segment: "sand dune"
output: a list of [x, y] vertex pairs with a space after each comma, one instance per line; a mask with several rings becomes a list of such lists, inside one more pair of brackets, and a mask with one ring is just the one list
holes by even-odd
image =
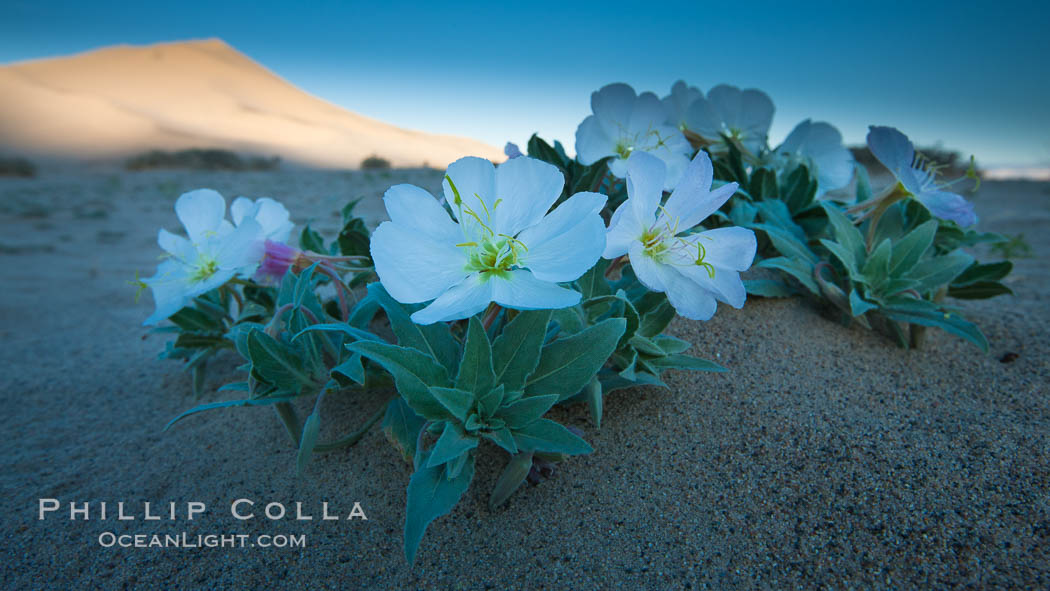
[[350, 112], [300, 90], [218, 39], [144, 46], [117, 46], [66, 57], [26, 62], [0, 67], [0, 149], [24, 154], [92, 158], [118, 157], [154, 148], [218, 147], [266, 155], [278, 155], [287, 160], [323, 167], [356, 167], [367, 155], [378, 154], [398, 166], [443, 166], [464, 154], [502, 160], [501, 150], [478, 141], [403, 129]]

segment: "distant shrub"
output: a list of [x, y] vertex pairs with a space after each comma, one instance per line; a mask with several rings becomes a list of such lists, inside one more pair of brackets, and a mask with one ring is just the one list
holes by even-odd
[[33, 177], [36, 175], [36, 168], [34, 164], [25, 158], [19, 157], [0, 157], [0, 176]]
[[391, 168], [391, 164], [390, 161], [377, 155], [371, 155], [364, 159], [361, 164], [361, 170], [387, 170]]
[[243, 157], [229, 150], [217, 149], [188, 149], [174, 152], [154, 150], [135, 156], [127, 160], [125, 166], [128, 170], [135, 171], [163, 168], [181, 168], [202, 170], [256, 171], [277, 169], [280, 160], [277, 156], [269, 158], [254, 156]]

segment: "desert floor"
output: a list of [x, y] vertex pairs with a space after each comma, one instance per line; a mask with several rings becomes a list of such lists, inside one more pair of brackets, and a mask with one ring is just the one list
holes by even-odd
[[[486, 498], [502, 466], [502, 451], [487, 449], [472, 488], [452, 514], [431, 525], [414, 568], [405, 564], [401, 551], [407, 467], [377, 429], [351, 449], [316, 457], [303, 478], [295, 476], [295, 452], [270, 408], [227, 409], [195, 416], [162, 433], [166, 421], [194, 405], [188, 376], [177, 362], [156, 359], [166, 339], [140, 327], [153, 305], [148, 294], [135, 304], [130, 278], [151, 274], [159, 255], [157, 228], [178, 229], [172, 204], [182, 191], [209, 186], [227, 195], [272, 196], [285, 202], [300, 225], [312, 214], [321, 231], [335, 230], [339, 206], [363, 196], [371, 219], [385, 187], [403, 181], [439, 190], [439, 171], [206, 173], [181, 171], [130, 173], [95, 167], [84, 171], [45, 171], [39, 179], [0, 179], [0, 326], [4, 424], [0, 499], [3, 587], [11, 589], [229, 588], [414, 589], [1050, 588], [1050, 267], [1050, 183], [987, 182], [976, 198], [984, 229], [1023, 235], [1033, 248], [1008, 280], [1017, 296], [962, 305], [992, 343], [990, 355], [940, 331], [930, 331], [925, 349], [905, 352], [875, 334], [833, 323], [805, 300], [752, 300], [740, 311], [724, 308], [707, 324], [676, 319], [670, 332], [697, 344], [693, 352], [730, 367], [728, 374], [669, 374], [669, 388], [617, 392], [607, 402], [603, 428], [594, 429], [584, 408], [569, 408], [563, 419], [583, 430], [596, 452], [564, 463], [549, 481], [521, 489], [506, 507], [490, 512]], [[307, 548], [102, 548], [97, 541], [101, 534], [306, 534]], [[325, 402], [326, 437], [350, 430], [381, 403], [387, 393], [330, 397]], [[264, 520], [261, 507], [272, 501], [301, 506], [313, 521]], [[141, 502], [178, 503], [180, 520], [142, 521]], [[213, 389], [235, 378], [239, 360], [231, 354], [212, 364], [208, 384]], [[100, 501], [127, 502], [137, 521], [97, 520]], [[368, 521], [321, 521], [322, 501], [344, 516], [360, 501]], [[229, 515], [230, 502], [240, 497], [255, 500], [257, 518], [240, 522]], [[69, 521], [70, 502], [92, 502], [92, 520]], [[59, 498], [64, 510], [38, 520], [39, 498]], [[207, 514], [185, 521], [185, 503], [206, 502]]]

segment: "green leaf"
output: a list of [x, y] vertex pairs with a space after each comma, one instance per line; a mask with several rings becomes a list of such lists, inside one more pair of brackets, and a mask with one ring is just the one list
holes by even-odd
[[877, 305], [863, 299], [857, 290], [851, 290], [849, 297], [851, 312], [854, 317], [862, 316], [867, 312], [873, 309], [878, 309]]
[[452, 478], [447, 477], [445, 465], [431, 468], [421, 467], [412, 475], [407, 491], [405, 534], [405, 556], [409, 563], [413, 563], [417, 549], [429, 524], [436, 518], [449, 513], [469, 487], [474, 475], [474, 462], [472, 453], [458, 475]]
[[[354, 352], [349, 358], [331, 369], [330, 375], [343, 385], [349, 385], [348, 382], [355, 383], [363, 386], [365, 384], [366, 376], [362, 355]], [[341, 376], [346, 379], [340, 379]]]
[[493, 510], [506, 502], [525, 480], [531, 469], [533, 462], [533, 453], [519, 453], [511, 457], [496, 483], [490, 496], [489, 503], [489, 508]]
[[1007, 276], [1013, 268], [1013, 263], [1009, 261], [1004, 261], [1000, 262], [984, 264], [975, 262], [951, 282], [953, 287], [963, 287], [980, 283], [993, 282], [997, 282]]
[[785, 298], [793, 296], [797, 293], [786, 284], [780, 281], [768, 279], [745, 279], [743, 283], [748, 294], [768, 298]]
[[318, 396], [314, 406], [313, 412], [309, 415], [304, 424], [297, 456], [297, 471], [298, 475], [302, 475], [311, 459], [318, 439], [320, 427], [320, 412], [321, 404], [324, 394]]
[[776, 269], [788, 274], [797, 280], [807, 289], [815, 295], [820, 295], [820, 289], [814, 277], [814, 265], [805, 260], [797, 259], [791, 259], [783, 256], [769, 259], [765, 259], [755, 264], [755, 267]]
[[877, 285], [886, 280], [889, 274], [889, 265], [893, 250], [892, 241], [887, 238], [882, 241], [869, 256], [865, 262], [862, 271], [863, 275], [872, 283]]
[[477, 436], [469, 435], [457, 424], [450, 422], [446, 422], [442, 433], [430, 454], [426, 466], [431, 469], [454, 460], [478, 446], [479, 440]]
[[835, 239], [844, 249], [842, 256], [849, 259], [842, 261], [848, 267], [857, 268], [866, 257], [866, 250], [864, 238], [860, 231], [839, 207], [828, 201], [820, 201], [832, 227]]
[[645, 294], [635, 302], [634, 306], [640, 316], [639, 325], [635, 333], [646, 337], [653, 337], [662, 333], [674, 318], [676, 312], [664, 293], [653, 292], [646, 290]]
[[585, 441], [571, 432], [559, 423], [546, 419], [540, 419], [514, 431], [514, 436], [518, 446], [522, 451], [537, 452], [560, 453], [571, 455], [589, 454], [594, 449]]
[[514, 454], [518, 453], [518, 449], [511, 432], [506, 426], [501, 428], [482, 432], [483, 436], [491, 440], [509, 453]]
[[893, 305], [883, 309], [883, 313], [888, 317], [894, 320], [920, 325], [937, 327], [962, 337], [979, 347], [984, 352], [988, 352], [988, 341], [978, 327], [958, 314], [942, 310], [932, 303], [919, 300], [912, 300], [922, 304], [914, 303], [907, 306]]
[[496, 417], [503, 419], [510, 429], [519, 429], [539, 419], [553, 407], [559, 400], [557, 395], [548, 395], [544, 396], [527, 396], [502, 407], [496, 412]]
[[913, 279], [920, 283], [916, 288], [920, 293], [926, 293], [934, 291], [948, 284], [973, 263], [973, 257], [961, 251], [957, 251], [946, 255], [933, 257], [920, 262], [907, 274], [906, 278]]
[[301, 249], [322, 254], [326, 252], [324, 245], [324, 241], [321, 235], [315, 231], [307, 224], [300, 234], [299, 245]]
[[398, 339], [400, 345], [412, 348], [425, 353], [439, 362], [447, 371], [450, 376], [456, 373], [459, 360], [459, 347], [445, 322], [428, 325], [420, 325], [413, 322], [408, 311], [388, 294], [381, 283], [376, 282], [368, 285], [368, 293], [383, 307], [390, 321], [391, 327]]
[[[552, 315], [550, 310], [520, 311], [515, 318], [508, 323], [492, 345], [492, 364], [494, 372], [494, 383], [503, 384], [507, 391], [520, 390], [524, 385], [527, 376], [535, 370], [540, 358], [540, 353]], [[574, 310], [569, 311], [577, 317]]]
[[682, 354], [676, 354], [652, 359], [647, 362], [659, 369], [674, 369], [713, 372], [724, 372], [728, 371], [726, 368], [714, 362]]
[[537, 134], [533, 134], [528, 141], [527, 146], [527, 153], [529, 157], [543, 161], [554, 165], [563, 170], [568, 164], [557, 151], [552, 146], [542, 139]]
[[997, 281], [980, 281], [982, 282], [970, 283], [963, 287], [956, 287], [953, 283], [948, 290], [948, 296], [958, 299], [986, 299], [1002, 295], [1012, 295], [1013, 291], [1003, 284]]
[[911, 270], [919, 261], [933, 243], [938, 225], [937, 221], [931, 220], [918, 226], [894, 244], [892, 256], [889, 265], [889, 272], [891, 276], [899, 276]]
[[600, 429], [603, 412], [603, 395], [601, 383], [596, 375], [585, 388], [585, 396], [591, 416], [592, 420], [595, 424], [596, 428]]
[[294, 335], [290, 340], [294, 342], [306, 333], [313, 331], [317, 331], [340, 332], [349, 336], [355, 340], [366, 340], [383, 342], [382, 338], [368, 331], [354, 327], [344, 323], [333, 323], [329, 324], [315, 324], [305, 327]]
[[599, 258], [597, 263], [580, 277], [577, 281], [583, 300], [587, 300], [597, 296], [611, 295], [613, 293], [612, 289], [605, 278], [605, 274], [611, 261], [603, 258]]
[[469, 319], [466, 340], [455, 383], [456, 388], [472, 392], [476, 397], [488, 392], [496, 383], [496, 378], [493, 368], [493, 353], [488, 336], [478, 317], [474, 316]]
[[454, 417], [460, 421], [465, 421], [469, 412], [473, 409], [476, 396], [475, 392], [455, 388], [433, 387], [430, 390], [434, 398], [439, 401], [444, 408]]
[[165, 431], [184, 418], [197, 413], [213, 409], [246, 406], [260, 406], [271, 405], [292, 400], [292, 397], [270, 397], [272, 398], [238, 400], [217, 402], [200, 405], [180, 414], [166, 424], [164, 428]]
[[762, 217], [765, 223], [778, 228], [787, 232], [799, 243], [804, 245], [808, 239], [805, 232], [794, 220], [787, 206], [783, 201], [775, 200], [756, 202], [754, 206]]
[[311, 377], [307, 376], [301, 360], [288, 346], [276, 340], [262, 330], [254, 329], [247, 334], [247, 347], [248, 357], [251, 362], [253, 375], [258, 380], [284, 390], [299, 392], [303, 386], [312, 383]]
[[839, 243], [826, 239], [819, 240], [842, 264], [845, 268], [850, 278], [854, 281], [868, 283], [867, 280], [861, 272], [857, 260], [850, 251], [848, 247]]
[[394, 378], [397, 389], [414, 411], [427, 419], [440, 420], [449, 417], [449, 413], [431, 392], [430, 387], [446, 387], [451, 385], [446, 370], [432, 358], [417, 350], [399, 346], [369, 341], [358, 341], [347, 345], [348, 349], [374, 361], [386, 369]]
[[558, 394], [561, 399], [566, 399], [578, 393], [602, 366], [614, 350], [626, 327], [626, 321], [621, 318], [610, 318], [567, 338], [557, 340], [542, 348], [539, 362], [536, 369], [528, 378], [525, 389], [526, 395], [539, 394]]
[[667, 355], [672, 355], [677, 353], [681, 353], [692, 347], [692, 343], [669, 335], [658, 335], [652, 339], [663, 351]]
[[653, 341], [645, 337], [637, 335], [629, 339], [628, 344], [633, 347], [639, 352], [654, 356], [661, 356], [665, 354], [662, 348]]
[[557, 324], [559, 332], [565, 333], [570, 335], [575, 334], [583, 330], [584, 326], [579, 310], [578, 306], [571, 307], [553, 310], [551, 320]]
[[751, 224], [751, 228], [763, 231], [766, 233], [773, 245], [780, 254], [790, 258], [802, 260], [812, 264], [819, 262], [819, 258], [805, 243], [786, 230], [767, 224]]
[[223, 326], [221, 322], [210, 315], [205, 313], [198, 309], [188, 306], [183, 308], [168, 318], [173, 323], [184, 331], [193, 332], [223, 332]]
[[387, 407], [381, 427], [387, 438], [399, 451], [406, 462], [411, 462], [416, 453], [416, 447], [420, 431], [423, 427], [426, 421], [414, 412], [402, 397], [398, 396], [391, 400]]
[[346, 205], [342, 210], [343, 226], [337, 238], [337, 243], [341, 254], [345, 256], [370, 256], [370, 235], [366, 225], [362, 219], [353, 215], [353, 210], [360, 198]]

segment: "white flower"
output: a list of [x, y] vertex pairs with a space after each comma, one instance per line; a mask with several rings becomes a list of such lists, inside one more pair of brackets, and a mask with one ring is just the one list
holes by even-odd
[[666, 117], [666, 123], [683, 131], [687, 129], [686, 115], [690, 106], [698, 99], [703, 98], [703, 93], [696, 87], [686, 85], [684, 81], [680, 80], [672, 86], [671, 93], [662, 99]]
[[202, 189], [183, 194], [176, 202], [175, 209], [178, 218], [185, 228], [188, 239], [161, 229], [158, 236], [158, 243], [168, 254], [169, 258], [160, 264], [155, 275], [142, 281], [152, 289], [156, 310], [143, 324], [153, 325], [170, 316], [186, 305], [195, 297], [217, 288], [249, 268], [253, 270], [262, 257], [264, 246], [263, 229], [255, 219], [244, 215], [236, 228], [224, 219], [226, 207], [224, 198], [214, 190]]
[[632, 87], [621, 82], [605, 86], [591, 96], [592, 115], [585, 118], [576, 131], [576, 149], [578, 161], [587, 166], [609, 156], [615, 157], [609, 162], [609, 171], [618, 178], [624, 178], [626, 174], [626, 161], [633, 152], [648, 152], [659, 158], [666, 164], [668, 172], [663, 189], [672, 190], [688, 163], [688, 156], [692, 151], [691, 146], [679, 129], [666, 124], [666, 114], [661, 100], [651, 93], [636, 94]]
[[892, 127], [870, 126], [867, 138], [868, 146], [872, 153], [896, 178], [900, 186], [926, 207], [934, 216], [955, 222], [964, 227], [975, 224], [977, 220], [973, 205], [958, 194], [943, 190], [946, 186], [937, 184], [934, 171], [927, 160], [917, 156], [912, 142], [900, 131]]
[[443, 185], [445, 201], [453, 212], [454, 220], [429, 192], [408, 184], [392, 186], [383, 197], [390, 220], [381, 224], [371, 238], [371, 252], [379, 279], [391, 296], [403, 303], [433, 302], [412, 315], [413, 322], [424, 324], [467, 318], [485, 309], [492, 302], [514, 309], [556, 309], [574, 305], [581, 299], [579, 293], [556, 284], [575, 280], [595, 264], [605, 245], [605, 226], [599, 214], [607, 198], [597, 193], [578, 193], [548, 213], [563, 190], [564, 176], [555, 166], [527, 157], [512, 158], [496, 168], [489, 160], [467, 156], [449, 165]]
[[234, 225], [240, 226], [243, 220], [249, 218], [253, 219], [262, 227], [264, 238], [276, 242], [287, 243], [294, 225], [290, 220], [290, 215], [286, 208], [280, 203], [271, 198], [263, 197], [253, 202], [250, 198], [241, 196], [234, 200], [230, 207], [230, 212]]
[[709, 91], [706, 98], [701, 97], [693, 101], [686, 114], [685, 122], [688, 130], [712, 142], [721, 142], [724, 134], [737, 141], [752, 154], [757, 155], [765, 147], [774, 112], [774, 105], [767, 94], [758, 89], [746, 89], [742, 91], [737, 87], [726, 85], [718, 85]]
[[662, 162], [644, 153], [633, 154], [629, 160], [627, 177], [628, 199], [613, 213], [603, 257], [610, 259], [627, 254], [638, 279], [652, 291], [664, 292], [678, 313], [690, 319], [707, 320], [715, 313], [717, 299], [740, 309], [746, 300], [746, 292], [738, 273], [749, 269], [758, 246], [753, 231], [737, 227], [728, 227], [691, 234], [685, 234], [718, 208], [736, 192], [737, 183], [729, 183], [711, 192], [713, 171], [709, 156], [702, 149], [691, 163], [665, 205], [661, 206], [663, 179], [666, 172]]
[[775, 156], [783, 168], [791, 168], [798, 162], [805, 164], [816, 176], [818, 183], [817, 197], [822, 196], [825, 192], [845, 187], [853, 177], [854, 161], [851, 152], [843, 145], [841, 133], [831, 124], [824, 122], [813, 122], [807, 119], [797, 125], [775, 152]]

